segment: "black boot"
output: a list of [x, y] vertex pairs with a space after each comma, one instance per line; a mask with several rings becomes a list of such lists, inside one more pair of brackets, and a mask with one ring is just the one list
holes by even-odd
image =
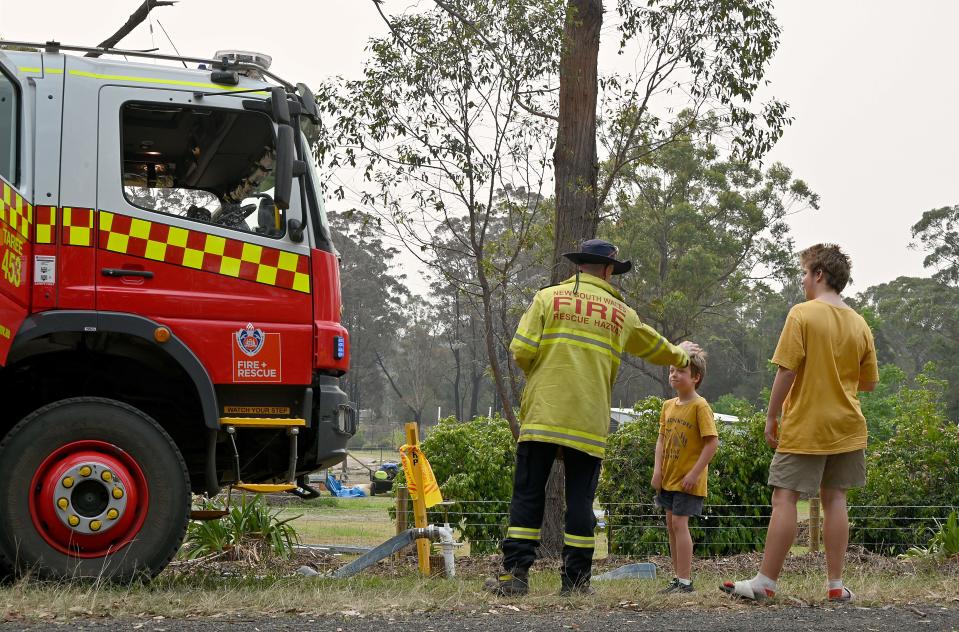
[[562, 584], [560, 592], [560, 596], [571, 596], [577, 594], [586, 595], [590, 595], [595, 593], [594, 589], [590, 586], [589, 576], [576, 582], [573, 581], [564, 575], [562, 578]]
[[484, 587], [487, 591], [499, 596], [523, 596], [529, 593], [528, 574], [515, 571], [512, 573], [505, 573], [493, 578], [488, 578], [485, 583]]

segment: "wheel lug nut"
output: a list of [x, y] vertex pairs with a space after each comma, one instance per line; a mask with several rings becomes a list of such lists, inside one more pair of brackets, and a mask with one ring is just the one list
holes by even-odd
[[65, 498], [59, 498], [57, 501], [57, 505], [61, 510], [65, 510], [68, 509], [69, 505], [69, 501]]
[[111, 482], [113, 478], [112, 473], [106, 470], [101, 473], [101, 477], [103, 481], [107, 482]]
[[116, 499], [120, 499], [123, 497], [124, 493], [122, 489], [118, 487], [114, 487], [112, 491], [112, 496]]
[[68, 476], [69, 477], [65, 477], [62, 481], [62, 485], [66, 488], [71, 488], [74, 484], [74, 480], [73, 478]]
[[106, 517], [110, 520], [114, 520], [118, 518], [119, 514], [119, 512], [115, 509], [111, 509], [107, 511]]
[[76, 515], [72, 515], [68, 517], [68, 522], [71, 527], [75, 527], [79, 525], [80, 521], [79, 517], [76, 516]]
[[94, 520], [90, 522], [89, 527], [92, 531], [97, 531], [101, 529], [102, 523], [98, 520]]
[[92, 472], [92, 468], [90, 466], [84, 465], [79, 470], [79, 474], [84, 477], [86, 477], [90, 476]]

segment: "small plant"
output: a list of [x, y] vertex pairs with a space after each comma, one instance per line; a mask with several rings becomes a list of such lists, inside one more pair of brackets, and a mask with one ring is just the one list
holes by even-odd
[[[228, 514], [219, 520], [193, 521], [188, 527], [184, 550], [186, 557], [191, 559], [226, 551], [231, 559], [255, 563], [264, 558], [273, 556], [288, 557], [299, 540], [298, 534], [291, 522], [301, 516], [279, 520], [280, 510], [271, 510], [260, 495], [255, 495], [251, 501], [247, 495], [243, 495], [239, 503], [232, 506]], [[203, 503], [203, 509], [222, 509], [222, 503], [216, 500], [208, 500]]]
[[934, 531], [927, 547], [913, 546], [906, 553], [906, 557], [925, 557], [948, 558], [959, 557], [959, 515], [955, 510], [950, 513], [945, 523], [941, 523], [937, 520], [938, 531]]
[[934, 550], [937, 555], [948, 558], [959, 556], [959, 515], [954, 509], [950, 514], [945, 524], [939, 525], [939, 531], [935, 534], [930, 542], [930, 548]]

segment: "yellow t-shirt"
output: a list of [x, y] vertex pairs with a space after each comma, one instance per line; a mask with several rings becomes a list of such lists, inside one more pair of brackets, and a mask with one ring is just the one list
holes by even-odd
[[857, 395], [859, 382], [876, 382], [879, 378], [875, 347], [872, 333], [864, 319], [851, 308], [835, 306], [819, 300], [812, 300], [794, 306], [790, 311], [772, 360], [777, 365], [796, 372], [796, 377], [784, 403], [780, 423], [778, 452], [805, 454], [837, 454], [866, 448], [867, 443], [867, 428]]
[[703, 397], [684, 404], [679, 403], [679, 397], [664, 402], [660, 420], [660, 433], [663, 439], [662, 490], [677, 491], [703, 497], [707, 496], [708, 465], [703, 471], [695, 487], [687, 493], [682, 486], [682, 481], [697, 462], [702, 451], [705, 437], [718, 436], [712, 410]]

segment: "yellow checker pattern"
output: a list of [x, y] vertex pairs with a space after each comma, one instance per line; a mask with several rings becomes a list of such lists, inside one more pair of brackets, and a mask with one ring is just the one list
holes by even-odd
[[94, 222], [94, 214], [92, 210], [84, 208], [65, 207], [62, 209], [63, 245], [81, 246], [88, 247], [93, 246]]
[[311, 291], [309, 258], [302, 255], [218, 236], [108, 212], [99, 211], [99, 245], [106, 250], [153, 260], [288, 289], [307, 294]]
[[35, 209], [35, 236], [34, 241], [38, 244], [55, 244], [56, 240], [57, 218], [58, 208], [51, 206], [37, 206]]
[[29, 239], [31, 236], [30, 232], [33, 221], [33, 206], [24, 200], [16, 191], [13, 186], [1, 179], [2, 189], [2, 197], [0, 197], [0, 220], [6, 223], [16, 232]]

